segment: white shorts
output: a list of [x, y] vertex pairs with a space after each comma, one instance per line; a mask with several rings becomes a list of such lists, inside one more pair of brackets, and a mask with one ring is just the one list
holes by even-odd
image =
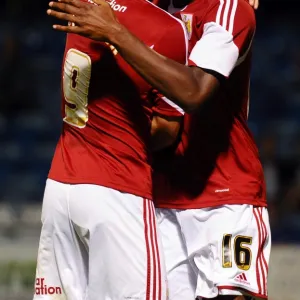
[[161, 251], [161, 243], [157, 237], [156, 220], [152, 201], [143, 199], [133, 195], [121, 193], [115, 190], [100, 186], [84, 184], [72, 185], [61, 183], [47, 179], [42, 211], [42, 228], [39, 247], [34, 300], [54, 299], [75, 300], [122, 300], [126, 299], [137, 300], [165, 300], [167, 296], [166, 283], [165, 262]]
[[220, 295], [248, 295], [267, 300], [267, 276], [271, 245], [271, 239], [268, 212], [266, 208], [249, 205], [227, 205], [214, 208], [202, 209], [174, 210], [168, 209], [157, 209], [157, 218], [164, 248], [169, 289], [169, 300], [193, 300], [197, 297], [214, 298]]

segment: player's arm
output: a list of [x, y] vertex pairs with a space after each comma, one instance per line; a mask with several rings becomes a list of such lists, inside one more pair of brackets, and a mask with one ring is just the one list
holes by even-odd
[[181, 131], [181, 127], [183, 120], [184, 112], [181, 108], [171, 101], [165, 97], [156, 92], [153, 92], [154, 96], [152, 111], [153, 111], [153, 117], [151, 126], [152, 146], [152, 150], [156, 151], [161, 150], [168, 147], [173, 145], [178, 139], [178, 137]]
[[[206, 17], [203, 36], [194, 47], [190, 57], [190, 64], [198, 67], [188, 67], [159, 54], [148, 47], [118, 22], [113, 12], [107, 3], [102, 0], [95, 0], [100, 6], [94, 6], [75, 0], [61, 0], [62, 3], [52, 3], [52, 7], [68, 13], [67, 18], [65, 13], [51, 11], [47, 14], [75, 23], [77, 26], [63, 26], [55, 25], [55, 29], [80, 34], [96, 40], [106, 41], [114, 45], [122, 56], [142, 77], [163, 94], [181, 107], [186, 111], [192, 111], [198, 108], [206, 101], [213, 97], [220, 87], [220, 78], [229, 76], [238, 61], [250, 46], [255, 29], [255, 20], [253, 9], [246, 2], [235, 0], [234, 5], [230, 5], [230, 0], [222, 1], [212, 8]], [[75, 2], [76, 7], [72, 6]]]
[[[171, 146], [177, 141], [183, 118], [184, 112], [181, 108], [157, 91], [152, 89], [149, 95], [151, 99], [153, 116], [151, 125], [152, 147], [152, 151], [158, 151]], [[177, 62], [183, 65], [187, 64], [188, 44], [187, 35], [182, 23], [176, 21], [168, 29], [164, 29], [164, 33], [152, 49], [164, 56]]]
[[[226, 10], [228, 0], [224, 0], [223, 9], [221, 3], [211, 9], [205, 19], [204, 33], [193, 49], [189, 58], [189, 64], [196, 67], [187, 67], [151, 51], [145, 48], [136, 38], [125, 29], [120, 29], [120, 33], [113, 36], [111, 42], [119, 49], [120, 53], [130, 65], [146, 79], [149, 83], [174, 102], [188, 112], [198, 109], [202, 104], [210, 99], [217, 93], [223, 78], [228, 77], [238, 62], [242, 60], [250, 47], [255, 30], [255, 17], [252, 9], [246, 2], [240, 1], [233, 1], [237, 4], [236, 11], [233, 6]], [[223, 10], [223, 18], [218, 18], [218, 12]], [[129, 45], [135, 45], [134, 48]]]
[[178, 137], [180, 130], [181, 125], [182, 117], [173, 117], [175, 118], [165, 116], [155, 115], [153, 116], [151, 127], [151, 134], [152, 138], [151, 143], [151, 147], [153, 151], [158, 151], [171, 146], [175, 143]]
[[[238, 6], [232, 7], [228, 6], [229, 0], [222, 2], [217, 2], [218, 4], [210, 10], [204, 20], [205, 23], [202, 36], [193, 49], [189, 58], [189, 67], [180, 64], [145, 48], [136, 38], [125, 29], [120, 29], [121, 35], [116, 34], [111, 40], [118, 49], [127, 62], [137, 71], [153, 86], [171, 100], [188, 112], [198, 109], [202, 104], [212, 98], [217, 93], [223, 78], [227, 78], [231, 73], [235, 66], [245, 58], [251, 45], [255, 30], [255, 17], [252, 9], [245, 1], [233, 1]], [[130, 46], [135, 44], [134, 48]]]

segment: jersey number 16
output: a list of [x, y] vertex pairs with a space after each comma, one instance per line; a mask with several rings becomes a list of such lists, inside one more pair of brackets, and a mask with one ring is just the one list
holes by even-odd
[[234, 242], [232, 243], [232, 234], [226, 234], [223, 236], [222, 249], [222, 262], [223, 268], [231, 268], [232, 264], [233, 256], [237, 267], [242, 270], [249, 270], [251, 265], [252, 255], [251, 249], [245, 245], [252, 245], [252, 238], [247, 236], [243, 236], [239, 235], [234, 238]]

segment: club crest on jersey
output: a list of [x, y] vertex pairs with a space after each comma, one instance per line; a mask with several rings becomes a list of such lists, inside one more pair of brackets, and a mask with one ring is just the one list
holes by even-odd
[[187, 14], [181, 13], [181, 16], [182, 20], [184, 23], [187, 30], [188, 35], [188, 39], [190, 40], [192, 33], [192, 26], [193, 14]]

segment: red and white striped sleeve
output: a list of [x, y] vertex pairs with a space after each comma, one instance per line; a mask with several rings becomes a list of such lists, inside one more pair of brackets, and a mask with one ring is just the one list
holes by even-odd
[[189, 59], [189, 64], [198, 66], [202, 68], [214, 71], [226, 77], [230, 75], [235, 66], [244, 61], [250, 50], [256, 27], [256, 22], [253, 8], [244, 0], [216, 0], [214, 4], [209, 9], [204, 19], [202, 30], [202, 36], [192, 50]]

